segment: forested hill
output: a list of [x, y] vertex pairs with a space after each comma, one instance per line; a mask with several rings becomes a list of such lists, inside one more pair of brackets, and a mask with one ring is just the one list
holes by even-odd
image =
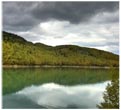
[[3, 40], [2, 44], [3, 48], [3, 65], [61, 65], [59, 66], [66, 65], [91, 66], [119, 66], [119, 56], [112, 53], [111, 53], [104, 51], [91, 48], [79, 47], [80, 46], [70, 45], [66, 45], [56, 46], [54, 47], [45, 45], [40, 43], [36, 43], [34, 44], [25, 40], [25, 39], [16, 35], [10, 33], [4, 32], [3, 33]]

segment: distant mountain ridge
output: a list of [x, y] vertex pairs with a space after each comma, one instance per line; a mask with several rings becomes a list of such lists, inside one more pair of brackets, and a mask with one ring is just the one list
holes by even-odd
[[63, 45], [52, 47], [53, 46], [48, 46], [44, 44], [40, 43], [36, 43], [34, 44], [31, 42], [26, 41], [25, 39], [17, 35], [11, 33], [5, 32], [3, 32], [3, 44], [2, 42], [3, 50], [3, 65], [57, 65], [64, 66], [62, 65], [81, 66], [119, 66], [119, 56], [112, 53], [96, 49], [92, 48], [82, 47], [74, 45]]

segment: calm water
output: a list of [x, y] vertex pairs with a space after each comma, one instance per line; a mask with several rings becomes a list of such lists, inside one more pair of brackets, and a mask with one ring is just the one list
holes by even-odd
[[105, 90], [106, 86], [117, 73], [118, 75], [118, 70], [116, 69], [89, 69], [69, 68], [35, 68], [37, 69], [31, 68], [28, 68], [24, 69], [3, 69], [3, 108], [96, 108], [96, 105], [103, 101], [102, 95]]

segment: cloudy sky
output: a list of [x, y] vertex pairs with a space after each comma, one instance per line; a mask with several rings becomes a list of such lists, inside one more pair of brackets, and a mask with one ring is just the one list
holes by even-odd
[[2, 6], [3, 10], [3, 30], [5, 31], [14, 33], [19, 35], [26, 39], [26, 40], [31, 41], [34, 43], [39, 42], [52, 46], [70, 44], [77, 45], [85, 47], [95, 48], [103, 50], [112, 52], [116, 54], [119, 54], [119, 3], [117, 2], [3, 2]]

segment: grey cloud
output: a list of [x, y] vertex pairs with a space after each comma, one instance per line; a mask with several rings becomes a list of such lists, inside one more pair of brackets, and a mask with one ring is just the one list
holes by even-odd
[[114, 23], [118, 23], [119, 21], [119, 10], [118, 10], [114, 12], [107, 12], [109, 13], [105, 12], [98, 13], [93, 17], [91, 19], [92, 21], [99, 24], [105, 24]]
[[[116, 53], [118, 53], [119, 48], [119, 2], [3, 2], [2, 6], [3, 10], [2, 16], [3, 18], [3, 30], [5, 31], [12, 32], [19, 35], [23, 37], [27, 40], [33, 42], [41, 42], [49, 45], [49, 44], [53, 43], [50, 39], [56, 40], [57, 38], [57, 42], [64, 44], [66, 39], [68, 44], [73, 44], [89, 47], [98, 47], [100, 48], [106, 46], [106, 50]], [[47, 28], [44, 30], [41, 26], [41, 25], [44, 21], [46, 24], [44, 28]], [[87, 38], [87, 41], [92, 40], [89, 42], [85, 42]], [[93, 42], [93, 40], [97, 39], [97, 41]], [[53, 24], [55, 23], [56, 25]], [[102, 39], [104, 40], [99, 40]]]
[[87, 42], [72, 42], [77, 45], [77, 44], [81, 46], [93, 47], [97, 47], [110, 46], [117, 46], [118, 47], [119, 46], [119, 42], [107, 41], [105, 42], [99, 42], [101, 43], [97, 42], [98, 43], [91, 42], [85, 43]]
[[118, 9], [118, 2], [53, 2], [55, 3], [50, 2], [48, 3], [44, 2], [43, 5], [43, 7], [39, 7], [39, 3], [36, 8], [32, 10], [32, 14], [33, 14], [35, 18], [44, 20], [49, 18], [53, 18], [61, 20], [67, 20], [73, 23], [78, 23], [78, 22], [87, 20], [92, 16], [98, 12], [108, 11], [110, 12], [111, 10], [111, 12], [117, 9]]
[[98, 43], [90, 43], [80, 42], [77, 42], [73, 43], [73, 44], [82, 46], [91, 48], [95, 48], [99, 49], [100, 48], [101, 50], [100, 46], [101, 47], [105, 47], [106, 45], [107, 49], [106, 49], [101, 49], [106, 51], [108, 50], [110, 52], [111, 52], [115, 54], [119, 54], [119, 43], [117, 42], [118, 43], [112, 42]]
[[34, 33], [27, 31], [29, 32], [17, 32], [16, 34], [21, 36], [26, 39], [26, 40], [31, 42], [32, 40], [33, 44], [36, 40], [37, 41], [41, 39], [44, 39], [40, 34]]
[[108, 50], [108, 51], [112, 52], [116, 54], [119, 54], [119, 47], [117, 46], [110, 46]]
[[[118, 10], [119, 6], [118, 7], [119, 3], [117, 2], [3, 2], [3, 28], [6, 30], [22, 30], [22, 28], [25, 32], [25, 29], [28, 30], [41, 22], [46, 21], [52, 19], [65, 20], [70, 22], [71, 23], [87, 22], [90, 18], [99, 12], [112, 12]], [[111, 20], [110, 22], [116, 22], [117, 20], [116, 18], [115, 20]]]
[[3, 26], [4, 30], [8, 30], [19, 31], [23, 31], [31, 29], [33, 26], [38, 24], [38, 20], [34, 18], [33, 17], [30, 12], [32, 9], [32, 7], [34, 4], [28, 2], [22, 3], [24, 2], [3, 2]]

